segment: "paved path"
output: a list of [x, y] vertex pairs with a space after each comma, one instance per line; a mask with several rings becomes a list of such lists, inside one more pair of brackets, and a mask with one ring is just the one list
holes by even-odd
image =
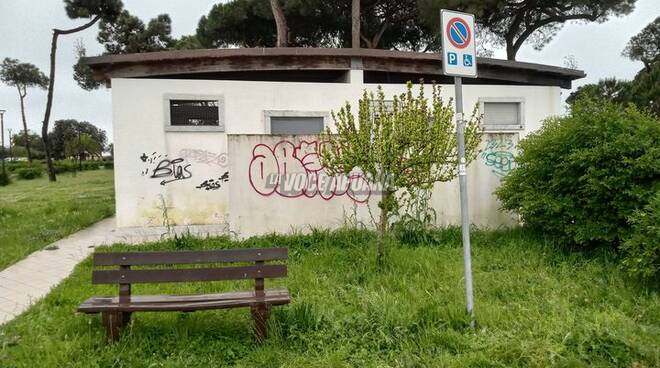
[[[108, 218], [97, 223], [68, 237], [55, 242], [41, 250], [34, 252], [26, 258], [0, 272], [0, 325], [11, 320], [29, 308], [34, 302], [43, 297], [71, 273], [76, 265], [92, 253], [95, 246], [117, 243], [137, 244], [147, 241], [156, 241], [163, 238], [167, 231], [162, 228], [137, 228], [115, 229], [115, 218]], [[223, 228], [216, 226], [191, 226], [187, 227], [176, 227], [171, 230], [177, 233], [189, 233], [195, 236], [219, 235], [225, 232]]]

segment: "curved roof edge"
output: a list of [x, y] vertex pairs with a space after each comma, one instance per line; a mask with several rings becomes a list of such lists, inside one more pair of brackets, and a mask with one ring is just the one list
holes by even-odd
[[[396, 73], [441, 75], [441, 54], [372, 49], [330, 48], [236, 48], [234, 49], [215, 49], [181, 50], [87, 57], [82, 60], [92, 68], [97, 79], [109, 82], [113, 78], [139, 78], [175, 76], [179, 78], [187, 74], [264, 71], [319, 70], [340, 70], [361, 69], [368, 71]], [[478, 57], [478, 78], [533, 85], [547, 85], [571, 89], [571, 81], [585, 77], [585, 73], [579, 70], [540, 64]]]

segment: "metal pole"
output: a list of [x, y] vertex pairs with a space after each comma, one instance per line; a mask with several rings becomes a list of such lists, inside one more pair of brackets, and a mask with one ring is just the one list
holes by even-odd
[[0, 142], [2, 150], [2, 174], [5, 175], [6, 173], [5, 165], [6, 157], [6, 152], [4, 142], [4, 114], [5, 110], [0, 110], [0, 130], [1, 142]]
[[12, 162], [14, 161], [12, 143], [12, 129], [8, 129], [9, 137], [9, 149], [10, 161]]
[[81, 141], [81, 135], [80, 126], [78, 126], [78, 151], [79, 167], [79, 171], [81, 172], [83, 171], [82, 164], [82, 160]]
[[474, 328], [473, 294], [470, 237], [469, 226], [470, 226], [468, 208], [467, 183], [464, 135], [465, 122], [463, 116], [462, 81], [461, 77], [454, 77], [455, 93], [458, 148], [459, 168], [459, 177], [462, 231], [462, 236], [464, 259], [464, 265], [467, 311], [471, 320], [470, 325]]

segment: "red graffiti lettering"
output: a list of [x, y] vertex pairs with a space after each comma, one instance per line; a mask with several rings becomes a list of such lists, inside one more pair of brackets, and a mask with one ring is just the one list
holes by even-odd
[[291, 142], [284, 140], [275, 144], [272, 148], [265, 144], [256, 144], [252, 151], [252, 158], [249, 168], [249, 180], [252, 187], [260, 195], [269, 196], [275, 193], [282, 197], [293, 198], [304, 196], [308, 198], [319, 196], [325, 200], [329, 200], [336, 196], [346, 195], [358, 204], [367, 202], [372, 192], [367, 179], [362, 173], [347, 175], [330, 176], [324, 169], [318, 151], [328, 142], [303, 141], [297, 146]]

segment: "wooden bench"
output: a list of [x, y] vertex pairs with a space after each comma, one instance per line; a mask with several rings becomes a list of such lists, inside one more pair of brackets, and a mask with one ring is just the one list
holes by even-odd
[[[255, 324], [256, 337], [260, 342], [267, 334], [266, 324], [272, 305], [283, 305], [291, 302], [287, 288], [265, 289], [264, 278], [278, 278], [287, 276], [287, 264], [264, 264], [269, 261], [287, 261], [289, 251], [285, 248], [265, 248], [263, 249], [242, 249], [199, 251], [96, 253], [93, 258], [94, 266], [119, 266], [119, 270], [94, 270], [92, 276], [92, 284], [119, 284], [119, 297], [91, 297], [79, 306], [78, 311], [89, 314], [101, 313], [103, 323], [111, 340], [116, 340], [119, 336], [121, 328], [129, 322], [133, 312], [172, 311], [188, 312], [202, 310], [250, 307]], [[131, 284], [143, 283], [198, 282], [243, 279], [255, 279], [255, 289], [248, 291], [193, 295], [143, 295], [135, 296], [131, 294]], [[194, 265], [216, 263], [236, 263], [255, 263], [247, 265], [230, 265], [201, 268], [172, 268], [171, 265]], [[162, 267], [145, 269], [131, 269], [132, 266], [157, 266]]]

